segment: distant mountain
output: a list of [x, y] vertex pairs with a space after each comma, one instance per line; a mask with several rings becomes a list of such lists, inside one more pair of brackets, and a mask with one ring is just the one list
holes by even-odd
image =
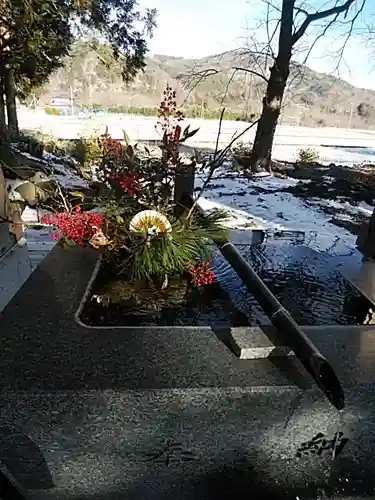
[[[111, 57], [108, 47], [100, 46], [95, 50], [90, 49], [82, 42], [78, 42], [73, 48], [71, 55], [66, 61], [65, 67], [53, 74], [48, 85], [42, 89], [40, 100], [45, 104], [55, 97], [69, 96], [72, 91], [78, 104], [95, 104], [107, 108], [152, 108], [158, 104], [166, 83], [177, 89], [179, 103], [185, 101], [184, 106], [196, 110], [196, 115], [209, 117], [213, 110], [218, 110], [224, 101], [227, 109], [242, 115], [259, 114], [266, 83], [261, 77], [240, 70], [233, 76], [233, 67], [250, 68], [258, 72], [267, 71], [271, 61], [257, 61], [250, 56], [233, 51], [197, 60], [159, 55], [148, 58], [145, 71], [139, 74], [131, 85], [125, 86], [122, 81], [120, 67]], [[375, 127], [375, 92], [357, 88], [340, 79], [313, 71], [307, 67], [295, 64], [292, 68], [282, 116], [283, 123], [317, 126], [332, 126], [370, 128]], [[212, 75], [205, 78], [189, 92], [186, 83], [192, 71], [201, 75], [208, 71]]]

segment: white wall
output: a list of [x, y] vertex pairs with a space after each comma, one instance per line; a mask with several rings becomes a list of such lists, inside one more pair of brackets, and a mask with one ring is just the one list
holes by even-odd
[[1, 312], [31, 274], [31, 268], [29, 259], [27, 245], [21, 247], [15, 244], [0, 256], [0, 310]]
[[9, 217], [9, 206], [7, 200], [7, 195], [1, 169], [0, 170], [0, 311], [4, 308], [29, 276], [31, 272], [31, 268], [30, 263], [27, 246], [22, 247], [17, 245], [15, 236], [9, 232], [9, 222], [6, 221]]

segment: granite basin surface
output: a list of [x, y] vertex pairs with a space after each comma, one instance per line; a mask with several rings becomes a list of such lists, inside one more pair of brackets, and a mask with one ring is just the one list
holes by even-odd
[[[342, 327], [308, 327], [303, 329], [332, 364], [342, 383], [346, 394], [346, 406], [340, 413], [330, 405], [296, 360], [288, 357], [251, 360], [240, 359], [223, 343], [218, 332], [208, 328], [88, 329], [76, 321], [75, 315], [97, 260], [96, 252], [79, 249], [64, 250], [56, 247], [24, 285], [0, 316], [1, 347], [0, 352], [0, 434], [1, 448], [0, 470], [10, 478], [27, 499], [62, 499], [66, 500], [101, 499], [166, 499], [287, 498], [375, 498], [374, 456], [375, 422], [374, 376], [375, 372], [375, 330], [372, 326]], [[306, 442], [312, 443], [312, 448], [306, 449]]]

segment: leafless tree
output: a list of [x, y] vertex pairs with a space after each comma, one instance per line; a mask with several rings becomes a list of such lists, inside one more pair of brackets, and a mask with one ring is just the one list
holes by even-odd
[[306, 33], [310, 25], [323, 19], [329, 20], [319, 37], [324, 36], [333, 24], [341, 21], [340, 16], [348, 25], [347, 33], [344, 43], [344, 47], [351, 34], [355, 23], [367, 0], [361, 0], [361, 4], [356, 0], [334, 0], [325, 3], [328, 8], [314, 12], [310, 12], [304, 8], [296, 6], [296, 0], [283, 0], [280, 15], [280, 23], [278, 29], [277, 53], [271, 68], [266, 91], [263, 101], [262, 113], [258, 125], [251, 157], [251, 165], [253, 170], [264, 169], [270, 169], [272, 148], [276, 126], [279, 118], [286, 85], [289, 77], [293, 49]]
[[[318, 41], [326, 36], [332, 26], [337, 27], [341, 37], [340, 50], [335, 54], [338, 66], [341, 61], [344, 50], [353, 31], [357, 20], [363, 11], [366, 0], [325, 0], [320, 9], [314, 10], [306, 0], [262, 0], [265, 6], [264, 17], [247, 41], [247, 46], [240, 50], [235, 52], [238, 62], [234, 61], [232, 68], [233, 75], [240, 71], [250, 73], [265, 81], [265, 92], [262, 102], [262, 109], [258, 123], [250, 162], [252, 171], [267, 170], [271, 169], [271, 156], [275, 132], [280, 115], [287, 85], [292, 78], [298, 78], [300, 70]], [[218, 68], [207, 68], [199, 70], [193, 68], [187, 80], [191, 84], [196, 84], [208, 76], [218, 72]], [[305, 52], [304, 62], [298, 66], [292, 66], [292, 57], [297, 49]], [[266, 34], [262, 43], [256, 38], [260, 28]], [[314, 31], [314, 37], [312, 41], [305, 35]], [[303, 46], [303, 39], [309, 42]]]

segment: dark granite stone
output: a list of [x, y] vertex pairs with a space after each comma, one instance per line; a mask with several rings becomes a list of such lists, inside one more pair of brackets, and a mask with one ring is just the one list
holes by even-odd
[[[295, 359], [239, 360], [210, 328], [87, 329], [76, 323], [74, 316], [96, 262], [95, 252], [56, 248], [33, 274], [0, 317], [1, 346], [0, 353], [0, 426], [1, 470], [6, 470], [26, 492], [29, 499], [64, 500], [195, 500], [241, 498], [289, 499], [325, 498], [350, 499], [375, 497], [374, 455], [375, 435], [375, 329], [363, 327], [305, 328], [306, 332], [331, 362], [344, 386], [347, 404], [341, 414], [331, 407]], [[326, 444], [312, 453], [299, 450], [303, 444], [315, 438], [321, 432]], [[348, 439], [338, 456], [326, 448], [338, 431], [343, 433], [340, 439]]]

